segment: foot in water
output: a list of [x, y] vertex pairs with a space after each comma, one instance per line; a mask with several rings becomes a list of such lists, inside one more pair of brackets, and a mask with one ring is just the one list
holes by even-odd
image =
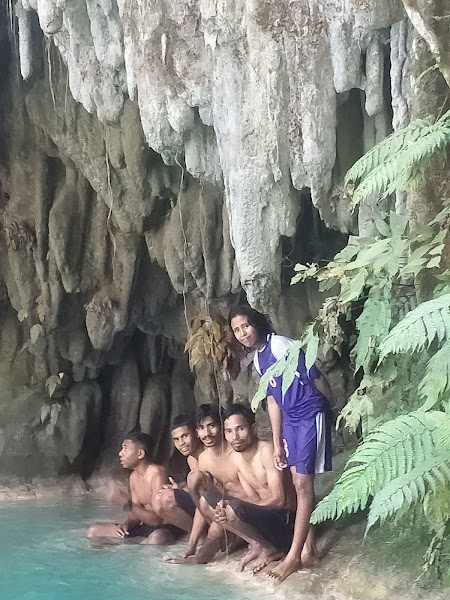
[[274, 548], [273, 550], [264, 550], [257, 559], [253, 562], [251, 568], [254, 575], [258, 573], [269, 564], [274, 561], [279, 560], [284, 556], [284, 553]]
[[192, 555], [188, 556], [182, 556], [164, 557], [165, 562], [172, 564], [196, 564], [195, 557], [195, 555]]
[[248, 551], [238, 563], [238, 568], [241, 573], [247, 565], [254, 560], [260, 556], [260, 555], [263, 550], [259, 544], [253, 543], [249, 545]]

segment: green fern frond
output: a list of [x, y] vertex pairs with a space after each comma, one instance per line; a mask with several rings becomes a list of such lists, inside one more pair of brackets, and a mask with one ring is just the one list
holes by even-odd
[[347, 173], [345, 179], [345, 185], [353, 182], [357, 185], [353, 195], [354, 206], [364, 200], [385, 198], [396, 190], [406, 190], [418, 181], [424, 173], [425, 167], [430, 158], [439, 150], [443, 150], [450, 142], [450, 126], [448, 116], [445, 115], [434, 124], [428, 119], [415, 120], [405, 128], [394, 133], [380, 143], [355, 163]]
[[448, 417], [442, 411], [424, 412], [417, 411], [399, 417], [381, 425], [371, 432], [350, 458], [343, 473], [330, 493], [316, 507], [311, 518], [311, 523], [318, 523], [328, 519], [336, 519], [344, 513], [350, 513], [365, 508], [370, 498], [381, 491], [390, 481], [407, 473], [436, 454], [436, 449], [440, 444], [440, 430]]
[[448, 485], [450, 481], [450, 452], [443, 452], [426, 460], [407, 473], [392, 480], [378, 493], [374, 497], [369, 511], [365, 535], [378, 520], [382, 523], [389, 517], [401, 509], [403, 511], [409, 508], [419, 500], [423, 499], [428, 490], [435, 494], [438, 484]]
[[433, 408], [445, 392], [449, 391], [450, 383], [450, 341], [447, 341], [430, 359], [427, 364], [426, 373], [419, 386], [419, 394], [425, 399], [425, 403], [420, 410], [429, 410]]
[[299, 352], [303, 344], [301, 340], [296, 340], [289, 349], [285, 356], [282, 357], [269, 367], [260, 379], [258, 388], [252, 400], [251, 405], [252, 410], [256, 411], [262, 401], [267, 395], [267, 388], [272, 377], [277, 377], [283, 374], [283, 390], [287, 390], [290, 386], [294, 378], [299, 356]]
[[383, 140], [375, 146], [355, 163], [347, 173], [345, 179], [345, 184], [352, 182], [356, 183], [368, 175], [367, 174], [380, 165], [385, 163], [386, 159], [399, 152], [405, 145], [414, 141], [418, 138], [423, 128], [430, 125], [430, 119], [418, 119], [413, 121], [406, 127], [395, 132]]
[[427, 347], [436, 339], [441, 342], [445, 339], [450, 339], [450, 293], [439, 297], [421, 304], [407, 314], [391, 331], [381, 343], [379, 349], [379, 363], [390, 353], [396, 353], [415, 352], [420, 351]]

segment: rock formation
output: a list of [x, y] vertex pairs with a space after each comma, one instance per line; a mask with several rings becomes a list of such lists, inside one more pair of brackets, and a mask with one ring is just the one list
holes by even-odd
[[[168, 454], [167, 429], [170, 418], [202, 401], [249, 397], [245, 372], [237, 382], [217, 384], [210, 369], [191, 373], [183, 350], [193, 317], [226, 317], [229, 307], [246, 297], [254, 307], [269, 312], [281, 333], [297, 336], [321, 303], [314, 285], [289, 287], [293, 262], [329, 259], [343, 244], [349, 231], [371, 231], [371, 210], [361, 209], [357, 223], [341, 190], [346, 169], [375, 143], [409, 120], [411, 95], [410, 64], [413, 30], [400, 1], [208, 0], [0, 0], [0, 472], [91, 474], [94, 467], [111, 461], [123, 433], [138, 425], [155, 436], [157, 456]], [[344, 396], [346, 382], [341, 369], [331, 374], [339, 396]]]

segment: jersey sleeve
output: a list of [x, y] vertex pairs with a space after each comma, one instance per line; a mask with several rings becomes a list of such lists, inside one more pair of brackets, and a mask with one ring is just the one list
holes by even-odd
[[277, 335], [273, 335], [271, 341], [271, 351], [274, 357], [278, 360], [286, 355], [289, 349], [293, 345], [294, 341], [292, 339], [282, 336]]

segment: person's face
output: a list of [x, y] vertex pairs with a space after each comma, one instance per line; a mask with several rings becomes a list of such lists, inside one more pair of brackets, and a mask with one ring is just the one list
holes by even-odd
[[230, 416], [229, 418], [225, 420], [224, 427], [225, 438], [236, 452], [242, 452], [250, 447], [254, 440], [254, 430], [253, 426], [249, 425], [242, 415], [235, 414]]
[[237, 315], [231, 319], [231, 328], [236, 339], [236, 340], [247, 348], [253, 348], [257, 344], [258, 338], [257, 331], [254, 326], [249, 323], [247, 317], [243, 315]]
[[182, 455], [186, 457], [190, 455], [195, 447], [197, 437], [196, 433], [191, 431], [187, 426], [184, 426], [173, 429], [171, 432], [172, 439], [175, 447]]
[[219, 423], [215, 423], [212, 417], [205, 417], [197, 428], [197, 433], [199, 438], [203, 444], [207, 447], [213, 447], [219, 444], [221, 439], [221, 429]]
[[128, 469], [133, 469], [145, 455], [145, 451], [130, 440], [123, 440], [121, 451], [119, 453], [119, 459], [121, 464], [123, 468]]

